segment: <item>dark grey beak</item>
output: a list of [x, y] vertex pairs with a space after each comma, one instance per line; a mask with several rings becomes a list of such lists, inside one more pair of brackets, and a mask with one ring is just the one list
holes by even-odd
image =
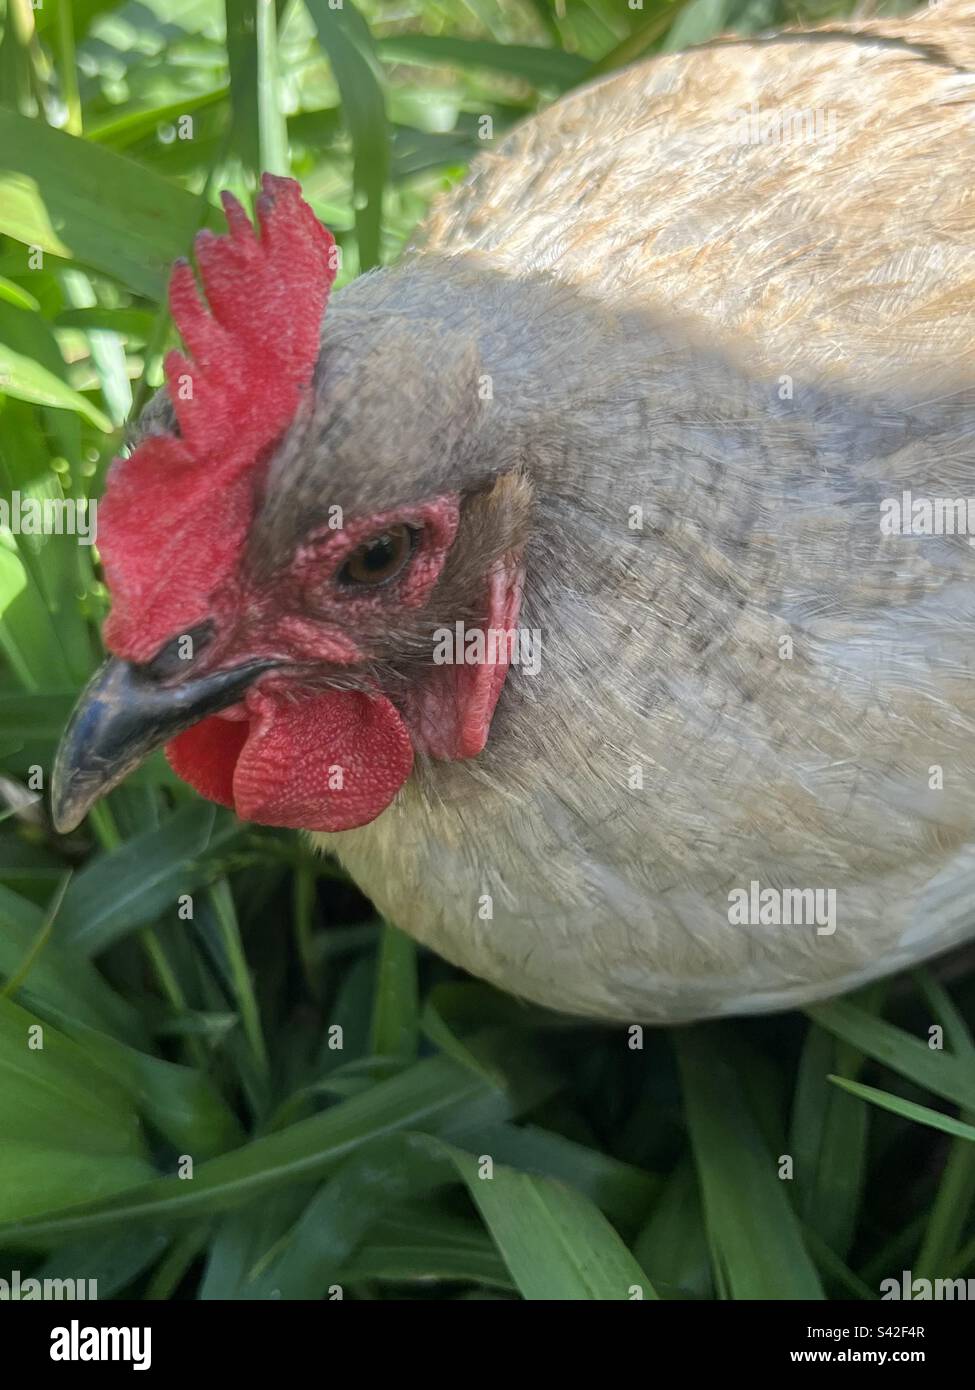
[[264, 661], [184, 681], [168, 688], [156, 682], [138, 667], [112, 657], [99, 669], [82, 693], [62, 737], [55, 762], [52, 780], [52, 819], [57, 832], [66, 833], [75, 828], [98, 798], [110, 791], [162, 744], [204, 718], [236, 703], [258, 676], [277, 663]]

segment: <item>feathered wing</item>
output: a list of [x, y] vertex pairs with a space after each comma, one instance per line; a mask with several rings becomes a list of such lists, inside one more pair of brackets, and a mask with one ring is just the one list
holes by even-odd
[[971, 368], [975, 349], [975, 201], [971, 196], [975, 118], [975, 5], [972, 0], [950, 0], [910, 19], [715, 43], [645, 62], [560, 100], [476, 162], [466, 183], [440, 200], [416, 240], [424, 252], [450, 255], [469, 252], [512, 275], [546, 271], [605, 299], [670, 309], [776, 371], [825, 371], [861, 385], [899, 377]]

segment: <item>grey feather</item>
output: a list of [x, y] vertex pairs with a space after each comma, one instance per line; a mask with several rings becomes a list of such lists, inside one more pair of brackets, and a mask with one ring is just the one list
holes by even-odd
[[[557, 1008], [595, 1016], [668, 1021], [795, 1005], [851, 987], [968, 939], [975, 923], [975, 553], [965, 536], [889, 536], [880, 531], [883, 499], [901, 496], [964, 498], [975, 491], [975, 204], [970, 197], [975, 116], [975, 6], [963, 0], [916, 20], [865, 26], [857, 33], [726, 44], [658, 59], [563, 100], [478, 163], [466, 184], [446, 198], [399, 266], [362, 278], [338, 296], [326, 323], [317, 403], [282, 446], [252, 544], [253, 564], [272, 568], [293, 550], [303, 526], [334, 502], [352, 516], [456, 487], [472, 506], [500, 478], [524, 478], [523, 505], [493, 523], [483, 508], [424, 622], [470, 613], [487, 558], [528, 529], [524, 625], [543, 637], [539, 675], [512, 668], [483, 755], [468, 762], [422, 762], [393, 805], [369, 827], [315, 838], [336, 853], [388, 918], [475, 974]], [[836, 930], [729, 922], [729, 893], [751, 885], [835, 892]], [[740, 118], [758, 110], [833, 112], [830, 139], [742, 143]], [[408, 680], [423, 626], [375, 645], [376, 670]]]

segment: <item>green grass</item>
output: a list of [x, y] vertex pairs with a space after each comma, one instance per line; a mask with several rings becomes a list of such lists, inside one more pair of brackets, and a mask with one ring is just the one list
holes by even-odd
[[[959, 966], [947, 988], [927, 972], [799, 1014], [670, 1031], [585, 1026], [525, 1006], [462, 976], [381, 922], [333, 864], [310, 856], [295, 836], [255, 829], [198, 800], [155, 759], [66, 840], [52, 836], [40, 803], [23, 806], [12, 790], [44, 780], [74, 695], [97, 660], [106, 596], [91, 547], [0, 532], [0, 747], [11, 810], [0, 822], [0, 1278], [9, 1270], [98, 1280], [100, 1296], [432, 1298], [877, 1298], [880, 1279], [907, 1267], [927, 1278], [975, 1275], [975, 1051], [964, 1021], [975, 1005], [975, 975]], [[343, 247], [343, 279], [393, 257], [435, 193], [456, 181], [479, 148], [478, 118], [491, 114], [495, 135], [576, 84], [654, 50], [680, 48], [727, 25], [749, 33], [797, 16], [826, 19], [848, 7], [759, 0], [646, 0], [642, 12], [609, 0], [472, 0], [270, 5], [261, 0], [44, 0], [0, 0], [0, 483], [9, 497], [96, 497], [128, 416], [161, 380], [161, 356], [173, 338], [162, 301], [168, 265], [215, 214], [219, 188], [251, 199], [259, 167], [293, 171]]]

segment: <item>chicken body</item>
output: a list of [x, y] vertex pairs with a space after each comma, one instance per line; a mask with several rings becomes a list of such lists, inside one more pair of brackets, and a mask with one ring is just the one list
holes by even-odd
[[[443, 391], [479, 391], [464, 446], [523, 476], [532, 494], [521, 627], [537, 635], [541, 660], [512, 665], [483, 754], [468, 761], [422, 760], [391, 806], [369, 826], [314, 838], [337, 856], [388, 918], [456, 963], [521, 996], [577, 1014], [654, 1023], [795, 1006], [851, 987], [960, 943], [975, 924], [975, 552], [965, 535], [884, 534], [890, 499], [968, 499], [975, 486], [975, 4], [962, 0], [906, 21], [724, 43], [650, 61], [564, 99], [512, 135], [439, 204], [400, 265], [358, 280], [335, 298], [325, 339], [339, 355], [364, 324], [390, 323], [411, 349], [397, 354], [396, 384], [375, 383], [372, 463], [395, 476], [414, 421], [433, 420]], [[818, 891], [833, 917], [794, 925], [729, 920], [730, 896], [753, 886]]]

